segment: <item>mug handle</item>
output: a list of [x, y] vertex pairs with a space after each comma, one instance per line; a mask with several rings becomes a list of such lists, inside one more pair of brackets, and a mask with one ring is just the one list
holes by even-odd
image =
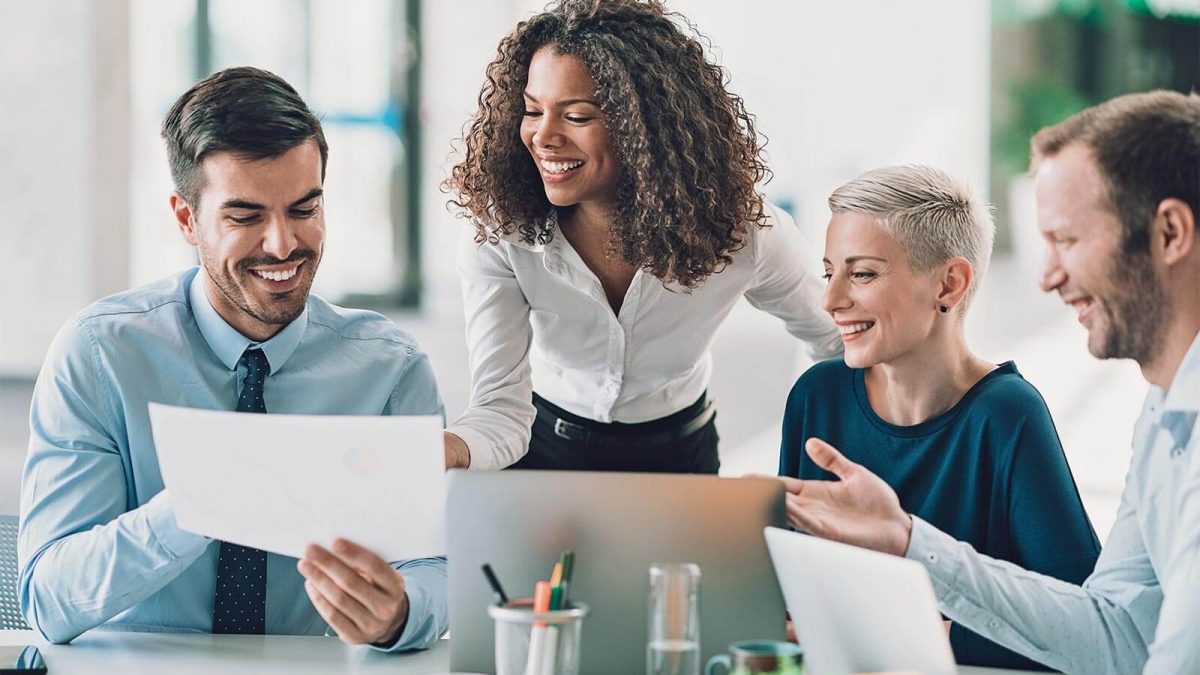
[[705, 675], [715, 675], [717, 666], [724, 666], [727, 672], [732, 668], [732, 661], [730, 656], [726, 654], [718, 654], [710, 658], [707, 663], [705, 669]]

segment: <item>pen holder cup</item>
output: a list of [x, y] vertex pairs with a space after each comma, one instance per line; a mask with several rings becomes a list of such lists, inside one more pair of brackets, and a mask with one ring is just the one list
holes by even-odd
[[580, 642], [583, 620], [589, 608], [581, 603], [573, 603], [568, 608], [540, 613], [534, 612], [531, 599], [517, 599], [503, 606], [493, 605], [488, 607], [488, 614], [495, 620], [495, 663], [496, 675], [578, 675], [580, 660]]

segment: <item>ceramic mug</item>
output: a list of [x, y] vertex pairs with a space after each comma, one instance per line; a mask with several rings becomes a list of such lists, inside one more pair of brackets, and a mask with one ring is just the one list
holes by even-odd
[[734, 643], [729, 646], [729, 654], [718, 654], [708, 660], [705, 670], [705, 675], [716, 675], [718, 667], [723, 666], [730, 675], [802, 675], [804, 671], [803, 666], [803, 650], [799, 645], [788, 642], [768, 640], [747, 640]]

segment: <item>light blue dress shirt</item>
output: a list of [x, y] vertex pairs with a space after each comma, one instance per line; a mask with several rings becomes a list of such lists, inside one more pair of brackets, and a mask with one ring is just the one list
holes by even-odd
[[908, 557], [922, 563], [929, 572], [945, 616], [994, 641], [1066, 673], [1172, 675], [1200, 673], [1200, 429], [1196, 419], [1200, 406], [1200, 336], [1195, 338], [1167, 391], [1152, 385], [1135, 427], [1131, 465], [1115, 522], [1092, 575], [1078, 587], [983, 556], [914, 516]]
[[[211, 631], [219, 542], [178, 528], [161, 479], [147, 411], [148, 402], [233, 411], [246, 374], [237, 364], [246, 347], [256, 345], [222, 320], [207, 299], [197, 267], [161, 281], [98, 301], [69, 320], [52, 343], [32, 397], [30, 446], [22, 478], [21, 517], [18, 551], [20, 604], [26, 620], [52, 642], [63, 643], [100, 624], [128, 630]], [[270, 366], [263, 396], [270, 413], [361, 415], [445, 414], [428, 358], [411, 338], [378, 313], [339, 308], [311, 295], [302, 315], [261, 345]], [[395, 564], [404, 575], [411, 611], [394, 651], [430, 646], [447, 629], [445, 558], [428, 558]], [[308, 600], [294, 558], [270, 554], [267, 565], [266, 633], [322, 636], [329, 628]]]

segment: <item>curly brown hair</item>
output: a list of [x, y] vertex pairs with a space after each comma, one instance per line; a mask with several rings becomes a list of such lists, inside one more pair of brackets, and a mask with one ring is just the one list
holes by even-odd
[[465, 155], [442, 185], [458, 197], [449, 201], [476, 225], [476, 243], [498, 243], [500, 236], [517, 232], [526, 244], [546, 243], [553, 237], [552, 204], [548, 201], [538, 171], [519, 135], [529, 66], [535, 52], [545, 46], [579, 59], [596, 82], [596, 95], [620, 171], [608, 246], [609, 252], [659, 278], [691, 290], [732, 262], [732, 254], [744, 247], [749, 226], [767, 227], [762, 198], [755, 186], [771, 176], [762, 157], [763, 143], [741, 98], [726, 89], [726, 71], [706, 58], [705, 45], [712, 45], [684, 16], [669, 11], [659, 0], [560, 0], [518, 26], [500, 42], [479, 97], [479, 107], [463, 139]]

